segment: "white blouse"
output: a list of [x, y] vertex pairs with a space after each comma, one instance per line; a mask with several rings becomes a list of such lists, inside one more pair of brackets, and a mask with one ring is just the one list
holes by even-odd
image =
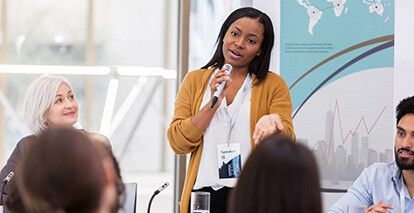
[[[242, 169], [246, 160], [252, 149], [250, 137], [250, 109], [252, 86], [252, 80], [251, 75], [248, 75], [245, 80], [242, 86], [237, 93], [232, 103], [228, 107], [225, 98], [215, 113], [203, 136], [204, 141], [202, 153], [195, 184], [193, 189], [200, 189], [204, 187], [211, 187], [215, 190], [218, 190], [224, 187], [235, 187], [238, 178], [233, 178], [219, 179], [218, 157], [217, 144], [227, 144], [229, 140], [227, 140], [230, 129], [230, 125], [228, 116], [226, 113], [226, 108], [227, 110], [231, 121], [236, 110], [240, 107], [239, 113], [236, 113], [237, 119], [231, 134], [230, 143], [239, 143], [240, 146]], [[205, 91], [200, 109], [210, 101], [211, 95], [210, 82]], [[219, 70], [217, 68], [212, 74], [209, 81], [209, 83]]]

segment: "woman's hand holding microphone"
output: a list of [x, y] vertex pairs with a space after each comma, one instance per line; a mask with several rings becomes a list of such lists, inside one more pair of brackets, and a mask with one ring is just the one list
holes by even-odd
[[[225, 64], [222, 68], [222, 69], [218, 71], [211, 81], [210, 83], [211, 93], [211, 108], [217, 108], [215, 109], [219, 108], [214, 106], [220, 106], [223, 98], [225, 97], [227, 92], [227, 88], [231, 85], [232, 79], [230, 79], [230, 75], [233, 69], [231, 65], [227, 64]], [[222, 83], [224, 84], [225, 82], [225, 85], [221, 85]]]
[[[191, 118], [191, 120], [195, 127], [202, 131], [205, 131], [214, 115], [216, 111], [221, 104], [223, 97], [225, 97], [227, 92], [227, 88], [230, 86], [232, 81], [229, 76], [230, 76], [230, 72], [226, 71], [227, 70], [226, 66], [223, 66], [223, 68], [217, 72], [213, 78], [210, 83], [211, 93], [211, 101], [206, 105], [197, 113]], [[211, 107], [216, 89], [220, 86], [220, 83], [225, 82], [226, 80], [226, 83], [222, 90], [221, 94], [217, 97], [217, 101], [213, 107]]]

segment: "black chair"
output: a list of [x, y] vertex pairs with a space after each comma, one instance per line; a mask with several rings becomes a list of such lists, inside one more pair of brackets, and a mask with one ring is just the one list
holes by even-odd
[[119, 209], [119, 213], [136, 213], [136, 209], [137, 191], [137, 183], [125, 183], [125, 194], [126, 194], [124, 206], [120, 211]]

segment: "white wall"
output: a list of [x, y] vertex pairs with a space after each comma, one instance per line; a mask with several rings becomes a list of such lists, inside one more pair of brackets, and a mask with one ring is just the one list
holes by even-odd
[[404, 0], [396, 0], [395, 3], [395, 60], [394, 87], [394, 100], [396, 104], [402, 99], [408, 96], [414, 95], [414, 85], [413, 81], [414, 77], [414, 40], [413, 42], [414, 34], [414, 27], [413, 23], [414, 19], [414, 14], [411, 9], [414, 8], [414, 1]]
[[[279, 55], [280, 50], [280, 0], [275, 0], [271, 1], [265, 0], [253, 0], [252, 5], [256, 8], [267, 14], [272, 20], [273, 25], [274, 27], [275, 37], [275, 41], [272, 53], [272, 57], [270, 66], [270, 70], [274, 72], [279, 74], [280, 72], [280, 53]], [[275, 17], [279, 17], [279, 18], [275, 18]]]

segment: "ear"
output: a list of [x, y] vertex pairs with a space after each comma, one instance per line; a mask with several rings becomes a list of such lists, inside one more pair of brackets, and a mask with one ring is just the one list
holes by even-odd
[[99, 212], [110, 212], [115, 206], [115, 204], [117, 200], [117, 178], [113, 164], [112, 160], [108, 157], [105, 157], [103, 160], [104, 180], [104, 187], [101, 195], [100, 210]]
[[103, 160], [103, 166], [105, 178], [105, 182], [109, 184], [112, 183], [116, 183], [116, 175], [113, 163], [111, 159], [109, 157], [105, 157]]
[[259, 49], [256, 55], [256, 56], [260, 56], [260, 55], [262, 51], [262, 49]]
[[49, 115], [49, 110], [47, 111], [43, 114], [43, 117], [42, 117], [45, 122], [47, 123], [48, 113]]

